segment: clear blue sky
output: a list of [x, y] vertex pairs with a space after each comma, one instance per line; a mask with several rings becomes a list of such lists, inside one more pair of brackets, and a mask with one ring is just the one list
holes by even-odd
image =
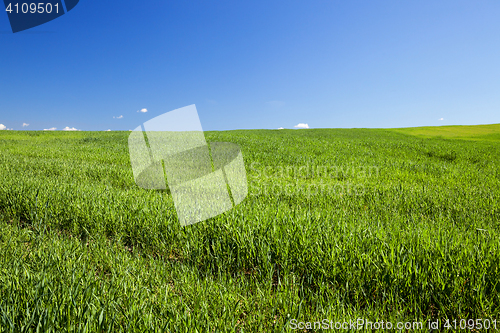
[[[72, 11], [51, 22], [24, 32], [12, 34], [6, 13], [0, 13], [0, 124], [12, 129], [39, 129], [72, 127], [83, 130], [129, 130], [157, 115], [191, 104], [196, 104], [204, 130], [293, 127], [306, 122], [311, 128], [342, 127], [399, 127], [435, 125], [500, 123], [500, 0], [464, 1], [317, 0], [283, 1], [201, 0], [92, 1], [82, 0]], [[145, 108], [147, 113], [136, 112]]]

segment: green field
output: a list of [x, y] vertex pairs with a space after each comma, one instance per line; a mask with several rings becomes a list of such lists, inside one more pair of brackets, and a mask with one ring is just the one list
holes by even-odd
[[366, 320], [399, 322], [453, 319], [489, 318], [500, 319], [500, 125], [481, 127], [449, 127], [381, 130], [377, 129], [241, 130], [205, 133], [208, 142], [232, 142], [240, 145], [245, 161], [250, 194], [238, 207], [217, 217], [184, 228], [180, 227], [169, 191], [140, 189], [134, 183], [127, 145], [129, 132], [70, 132], [0, 131], [0, 328], [6, 332], [266, 332], [292, 331], [294, 319], [299, 322]]
[[488, 125], [462, 126], [451, 126], [429, 127], [401, 128], [391, 130], [401, 133], [413, 135], [426, 138], [443, 138], [456, 139], [477, 140], [500, 141], [500, 124], [492, 124]]

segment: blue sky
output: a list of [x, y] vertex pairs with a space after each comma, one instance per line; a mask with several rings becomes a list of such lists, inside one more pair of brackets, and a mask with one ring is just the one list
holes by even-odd
[[496, 0], [473, 1], [329, 0], [296, 1], [186, 0], [107, 1], [97, 2], [82, 0], [72, 11], [55, 20], [24, 32], [12, 34], [6, 13], [0, 13], [0, 124], [15, 130], [25, 129], [74, 128], [84, 130], [129, 130], [158, 115], [191, 104], [196, 104], [204, 130], [292, 128], [302, 122], [312, 128], [367, 127], [392, 127], [500, 123], [500, 2]]

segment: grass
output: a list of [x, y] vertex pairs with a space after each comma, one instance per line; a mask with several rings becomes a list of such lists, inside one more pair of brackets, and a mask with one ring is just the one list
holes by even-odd
[[429, 127], [401, 128], [393, 129], [393, 131], [428, 138], [436, 138], [434, 137], [443, 138], [457, 139], [478, 140], [500, 141], [500, 124], [491, 124], [489, 125], [461, 126], [451, 126]]
[[206, 132], [207, 141], [234, 142], [241, 147], [247, 170], [249, 196], [233, 210], [211, 219], [181, 229], [169, 191], [140, 189], [134, 184], [127, 146], [129, 132], [0, 132], [0, 328], [6, 332], [165, 332], [290, 332], [295, 319], [299, 322], [358, 320], [402, 322], [453, 319], [497, 318], [500, 312], [500, 233], [500, 146], [492, 138], [498, 137], [498, 125], [491, 130], [469, 128], [463, 136], [457, 127], [445, 137], [443, 128], [383, 130], [369, 129], [258, 130]]

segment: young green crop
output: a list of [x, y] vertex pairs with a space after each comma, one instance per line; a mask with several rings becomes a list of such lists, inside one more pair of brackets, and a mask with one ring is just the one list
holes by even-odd
[[101, 332], [167, 331], [176, 332], [272, 332], [291, 331], [290, 321], [353, 320], [360, 318], [398, 322], [441, 318], [497, 318], [500, 312], [499, 260], [500, 184], [500, 145], [494, 140], [438, 138], [413, 136], [397, 130], [339, 129], [313, 129], [305, 130], [248, 130], [205, 133], [207, 141], [232, 142], [241, 146], [247, 170], [249, 196], [234, 209], [214, 218], [181, 229], [169, 191], [140, 189], [135, 185], [129, 160], [127, 142], [129, 132], [0, 132], [0, 327], [7, 332]]

